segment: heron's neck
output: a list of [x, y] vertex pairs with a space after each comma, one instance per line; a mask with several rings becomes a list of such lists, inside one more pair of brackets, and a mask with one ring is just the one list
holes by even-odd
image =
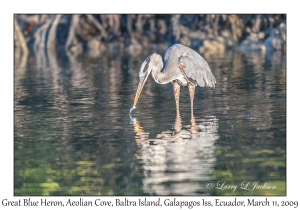
[[174, 75], [170, 74], [172, 72], [168, 71], [163, 71], [163, 68], [153, 68], [152, 72], [152, 76], [156, 83], [161, 84], [166, 84], [176, 79], [176, 77]]

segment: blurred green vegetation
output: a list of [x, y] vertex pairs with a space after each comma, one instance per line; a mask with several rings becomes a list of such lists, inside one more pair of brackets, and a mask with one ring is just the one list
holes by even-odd
[[[119, 194], [117, 186], [108, 184], [102, 177], [105, 170], [113, 170], [115, 164], [105, 165], [97, 167], [95, 162], [89, 161], [80, 161], [73, 163], [75, 165], [70, 169], [58, 169], [54, 170], [50, 165], [41, 160], [33, 160], [37, 167], [17, 171], [17, 182], [22, 180], [23, 185], [18, 188], [16, 188], [14, 192], [15, 196], [20, 195], [40, 195], [44, 196], [55, 195], [104, 195], [110, 196]], [[140, 188], [131, 188], [123, 195], [136, 195], [143, 194]]]
[[[215, 171], [213, 172], [215, 187], [218, 181], [226, 181], [225, 185], [236, 185], [237, 189], [233, 192], [229, 189], [225, 189], [223, 190], [214, 188], [209, 192], [213, 195], [224, 195], [228, 196], [241, 195], [249, 196], [258, 195], [266, 196], [279, 195], [286, 196], [286, 181], [281, 179], [286, 175], [286, 149], [278, 147], [274, 150], [264, 149], [260, 149], [251, 151], [246, 146], [241, 147], [240, 151], [233, 152], [228, 152], [233, 150], [228, 146], [220, 146], [215, 152], [216, 158], [223, 160], [216, 163]], [[253, 189], [254, 185], [252, 184], [257, 181], [259, 185], [263, 185], [265, 183], [271, 186], [276, 186], [276, 189]], [[255, 178], [251, 172], [251, 168], [256, 168], [257, 171], [260, 171], [260, 175]], [[249, 180], [249, 184], [247, 188], [252, 190], [240, 189], [243, 181], [248, 182]]]

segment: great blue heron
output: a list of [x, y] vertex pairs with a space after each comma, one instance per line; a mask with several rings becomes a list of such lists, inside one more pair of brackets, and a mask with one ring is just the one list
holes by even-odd
[[141, 66], [139, 70], [139, 82], [133, 105], [130, 112], [135, 108], [141, 93], [144, 85], [147, 79], [152, 71], [152, 76], [156, 83], [161, 84], [166, 84], [172, 82], [173, 86], [176, 104], [176, 109], [179, 110], [179, 106], [180, 86], [188, 86], [190, 95], [191, 105], [191, 112], [193, 112], [193, 103], [195, 91], [195, 87], [198, 85], [201, 87], [215, 87], [216, 79], [212, 73], [210, 68], [206, 61], [195, 51], [187, 47], [180, 44], [176, 44], [167, 49], [164, 56], [164, 62], [159, 54], [154, 53], [145, 59]]

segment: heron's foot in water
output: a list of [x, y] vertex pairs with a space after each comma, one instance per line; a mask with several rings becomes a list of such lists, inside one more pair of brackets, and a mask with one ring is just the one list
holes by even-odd
[[130, 115], [130, 124], [135, 124], [137, 120], [136, 118], [132, 118]]

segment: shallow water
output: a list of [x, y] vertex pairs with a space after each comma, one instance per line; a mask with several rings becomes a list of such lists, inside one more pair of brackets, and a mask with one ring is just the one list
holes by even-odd
[[[77, 58], [67, 55], [60, 56], [52, 54], [29, 57], [26, 65], [20, 61], [15, 69], [14, 96], [14, 195], [286, 195], [286, 56], [279, 53], [243, 53], [229, 51], [224, 55], [203, 54], [209, 64], [217, 80], [216, 89], [196, 88], [193, 117], [190, 111], [190, 102], [187, 88], [181, 88], [180, 113], [176, 114], [172, 85], [158, 85], [150, 76], [146, 83], [136, 109], [132, 111], [132, 119], [129, 115], [129, 110], [132, 106], [138, 82], [138, 69], [143, 61], [151, 52], [135, 57], [125, 53], [108, 53], [98, 58], [83, 57]], [[265, 189], [257, 189], [260, 184]]]

